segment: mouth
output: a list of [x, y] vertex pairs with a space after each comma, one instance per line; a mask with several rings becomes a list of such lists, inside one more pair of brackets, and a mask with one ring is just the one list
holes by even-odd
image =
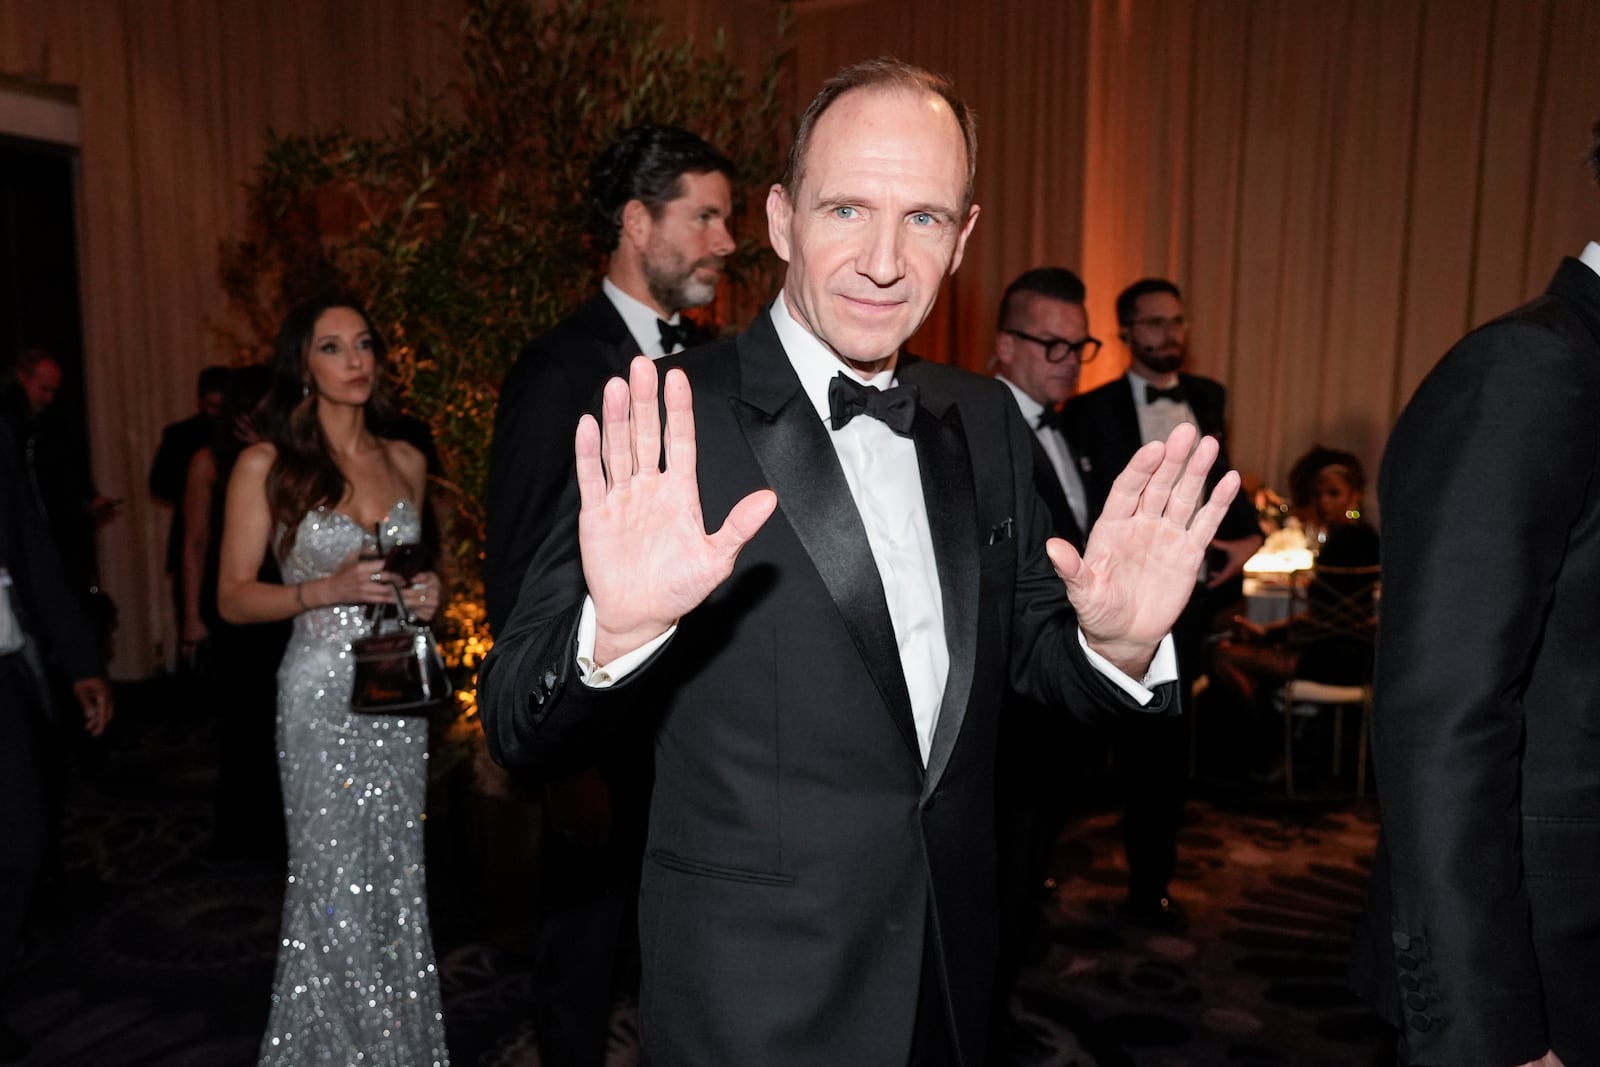
[[845, 294], [839, 294], [839, 298], [845, 302], [851, 308], [865, 314], [886, 314], [900, 309], [904, 304], [905, 300], [878, 297], [870, 298], [856, 297]]
[[370, 377], [362, 376], [347, 380], [346, 385], [351, 388], [362, 388], [370, 385], [372, 380]]

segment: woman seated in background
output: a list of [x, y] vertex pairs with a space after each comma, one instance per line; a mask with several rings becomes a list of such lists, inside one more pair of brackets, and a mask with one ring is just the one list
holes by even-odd
[[[278, 674], [277, 744], [288, 839], [288, 874], [270, 1019], [261, 1047], [261, 1064], [444, 1065], [448, 1060], [427, 905], [423, 837], [428, 721], [423, 714], [367, 715], [352, 711], [352, 641], [371, 631], [369, 605], [392, 604], [398, 575], [388, 572], [380, 552], [421, 539], [427, 475], [422, 452], [393, 436], [394, 409], [382, 340], [356, 301], [335, 297], [300, 305], [288, 314], [275, 343], [267, 439], [240, 452], [229, 482], [218, 581], [219, 613], [235, 625], [293, 619], [292, 635]], [[425, 570], [403, 588], [404, 608], [426, 621], [440, 608], [441, 579]], [[276, 555], [282, 581], [263, 581], [259, 569], [268, 550]]]
[[1324, 533], [1317, 558], [1318, 580], [1308, 592], [1305, 615], [1264, 627], [1243, 617], [1236, 617], [1237, 638], [1222, 641], [1215, 648], [1211, 675], [1216, 683], [1248, 706], [1261, 707], [1261, 700], [1290, 679], [1300, 678], [1338, 685], [1364, 684], [1371, 678], [1371, 641], [1327, 631], [1328, 627], [1343, 629], [1331, 615], [1343, 613], [1339, 602], [1355, 595], [1358, 610], [1370, 614], [1373, 576], [1332, 573], [1322, 568], [1363, 568], [1379, 564], [1379, 535], [1361, 516], [1361, 496], [1365, 482], [1362, 464], [1352, 453], [1318, 447], [1298, 461], [1290, 476], [1295, 509]]

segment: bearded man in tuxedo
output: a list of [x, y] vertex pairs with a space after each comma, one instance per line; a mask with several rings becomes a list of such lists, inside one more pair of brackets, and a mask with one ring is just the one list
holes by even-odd
[[[726, 256], [732, 252], [731, 161], [699, 137], [676, 127], [646, 124], [625, 130], [595, 159], [589, 174], [589, 232], [598, 247], [608, 250], [607, 271], [599, 292], [528, 347], [506, 377], [496, 415], [486, 504], [488, 529], [485, 575], [488, 622], [496, 635], [504, 627], [529, 562], [556, 522], [560, 493], [572, 476], [572, 435], [581, 414], [595, 409], [605, 379], [624, 372], [635, 354], [658, 358], [710, 338], [681, 312], [713, 302]], [[534, 948], [535, 1021], [543, 1062], [554, 1067], [603, 1067], [614, 988], [630, 984], [636, 890], [650, 786], [650, 739], [642, 723], [545, 776], [539, 920]]]
[[1160, 714], [1174, 706], [1176, 669], [1167, 635], [1238, 479], [1231, 473], [1204, 504], [1203, 477], [1216, 448], [1186, 427], [1140, 451], [1111, 493], [1084, 554], [1054, 538], [1032, 484], [1031, 435], [1002, 384], [899, 354], [957, 265], [977, 217], [973, 116], [947, 80], [893, 59], [849, 66], [827, 82], [802, 119], [784, 178], [767, 196], [770, 240], [787, 265], [784, 290], [742, 336], [673, 359], [664, 377], [644, 358], [606, 385], [601, 419], [584, 418], [576, 433], [575, 509], [531, 566], [512, 616], [479, 677], [490, 752], [511, 766], [537, 766], [628, 721], [654, 727], [656, 779], [641, 895], [641, 1037], [648, 1062], [660, 1065], [978, 1064], [982, 1059], [995, 958], [994, 747], [996, 718], [1008, 686], [1079, 715]]

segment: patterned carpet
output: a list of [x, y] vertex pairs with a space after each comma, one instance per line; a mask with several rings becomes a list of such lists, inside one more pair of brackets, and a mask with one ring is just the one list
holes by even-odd
[[[1191, 801], [1173, 894], [1188, 910], [1192, 926], [1181, 936], [1155, 935], [1124, 927], [1115, 916], [1124, 885], [1114, 812], [1089, 813], [1068, 826], [1056, 855], [1057, 892], [1048, 909], [1049, 951], [1025, 973], [1011, 1001], [1021, 1040], [1014, 1067], [1200, 1067], [1376, 1067], [1387, 1062], [1380, 1027], [1343, 988], [1340, 978], [1376, 832], [1374, 807], [1345, 801], [1296, 806]], [[271, 980], [282, 876], [267, 842], [256, 859], [219, 856], [211, 841], [211, 796], [215, 778], [211, 718], [158, 686], [126, 687], [116, 730], [87, 758], [78, 758], [59, 780], [65, 800], [58, 863], [49, 875], [3, 1007], [13, 1024], [35, 1042], [34, 1064], [67, 1067], [214, 1067], [253, 1063]], [[528, 1018], [532, 995], [524, 954], [532, 861], [506, 843], [520, 841], [528, 809], [512, 801], [481, 801], [458, 772], [437, 792], [429, 822], [430, 884], [453, 1063], [486, 1067], [531, 1067], [540, 1061]], [[624, 1002], [613, 1013], [612, 1066], [638, 1062], [633, 1006]]]

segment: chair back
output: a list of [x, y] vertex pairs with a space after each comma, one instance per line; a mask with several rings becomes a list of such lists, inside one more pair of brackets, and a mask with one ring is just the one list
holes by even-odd
[[1300, 650], [1299, 677], [1340, 685], [1364, 685], [1371, 681], [1372, 661], [1377, 627], [1380, 592], [1380, 566], [1376, 565], [1355, 567], [1319, 566], [1296, 575], [1291, 585], [1290, 643]]

